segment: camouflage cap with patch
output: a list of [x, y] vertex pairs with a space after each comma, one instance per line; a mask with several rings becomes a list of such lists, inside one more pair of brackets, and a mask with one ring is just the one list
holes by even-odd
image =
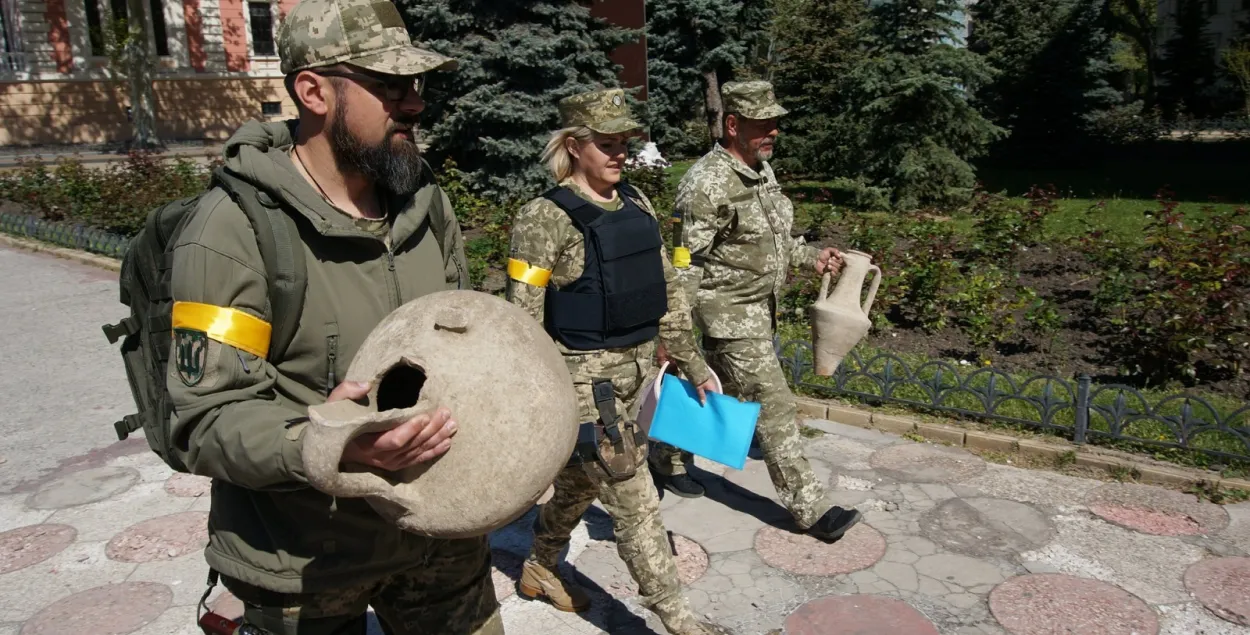
[[737, 113], [744, 117], [752, 119], [769, 119], [779, 117], [789, 112], [777, 102], [771, 82], [763, 81], [750, 81], [746, 82], [728, 82], [722, 85], [722, 100], [725, 113]]
[[642, 124], [635, 121], [626, 101], [624, 90], [619, 88], [593, 91], [573, 95], [560, 100], [558, 106], [562, 127], [585, 126], [602, 134], [618, 134], [641, 128]]
[[346, 63], [379, 73], [399, 75], [414, 75], [434, 70], [454, 70], [459, 66], [456, 60], [413, 45], [401, 16], [394, 4], [388, 0], [300, 0], [289, 12], [279, 28], [278, 45], [282, 73], [287, 74], [301, 70]]

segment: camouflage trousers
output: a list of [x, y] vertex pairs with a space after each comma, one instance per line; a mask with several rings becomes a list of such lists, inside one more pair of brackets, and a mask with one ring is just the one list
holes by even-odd
[[[825, 499], [825, 488], [815, 475], [803, 453], [801, 440], [796, 423], [797, 405], [774, 351], [772, 341], [765, 339], [722, 339], [705, 337], [703, 343], [708, 364], [720, 379], [725, 393], [762, 404], [756, 434], [772, 482], [782, 503], [789, 511], [800, 528], [805, 530], [815, 523], [831, 506]], [[684, 474], [691, 455], [665, 444], [653, 451], [652, 462], [658, 473], [668, 475]]]
[[372, 606], [384, 633], [390, 635], [503, 635], [504, 630], [491, 576], [489, 547], [486, 537], [452, 540], [430, 540], [430, 551], [412, 568], [363, 584], [332, 592], [288, 594], [276, 593], [230, 578], [222, 578], [223, 585], [244, 603], [244, 624], [255, 626], [270, 635], [367, 635], [366, 610]]
[[[619, 480], [611, 478], [601, 466], [594, 462], [570, 466], [561, 471], [553, 482], [553, 497], [540, 508], [534, 527], [535, 535], [529, 559], [549, 570], [556, 571], [560, 553], [569, 545], [571, 534], [593, 501], [598, 498], [612, 520], [618, 554], [639, 587], [639, 602], [658, 615], [670, 633], [698, 632], [698, 621], [683, 595], [671, 545], [660, 515], [658, 492], [646, 466], [646, 445], [639, 448], [634, 458], [638, 468], [632, 476]], [[639, 395], [646, 377], [655, 368], [644, 355], [620, 355], [605, 351], [600, 354], [580, 357], [569, 361], [583, 417], [590, 421], [597, 416], [589, 381], [592, 376], [612, 379], [618, 413], [630, 421], [636, 415]], [[626, 434], [634, 432], [631, 425]]]

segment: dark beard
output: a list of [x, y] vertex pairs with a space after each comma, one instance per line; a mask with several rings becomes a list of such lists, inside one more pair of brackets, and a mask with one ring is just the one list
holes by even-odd
[[401, 125], [410, 127], [415, 132], [417, 123], [415, 118], [391, 122], [382, 141], [375, 145], [367, 145], [350, 132], [346, 124], [346, 105], [341, 103], [332, 119], [330, 127], [330, 145], [340, 172], [355, 172], [373, 181], [376, 185], [392, 194], [406, 197], [415, 193], [421, 180], [421, 154], [417, 144], [405, 141], [391, 141]]

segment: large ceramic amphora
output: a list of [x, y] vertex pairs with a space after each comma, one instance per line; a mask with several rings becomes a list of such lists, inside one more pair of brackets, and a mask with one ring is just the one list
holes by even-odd
[[[458, 290], [433, 293], [404, 304], [381, 321], [365, 340], [343, 379], [369, 383], [371, 389], [362, 402], [338, 401], [309, 407], [310, 422], [302, 445], [307, 478], [316, 489], [340, 497], [364, 497], [382, 515], [408, 531], [437, 538], [457, 538], [481, 535], [503, 526], [525, 513], [542, 495], [571, 457], [577, 435], [579, 408], [567, 365], [550, 336], [526, 311], [500, 298], [480, 292]], [[357, 435], [391, 429], [419, 413], [431, 412], [446, 405], [459, 428], [443, 456], [396, 472], [340, 463], [345, 445]]]
[[[832, 376], [845, 356], [867, 334], [872, 324], [868, 316], [881, 280], [881, 269], [871, 263], [871, 255], [859, 251], [850, 250], [842, 252], [843, 266], [840, 276], [833, 292], [828, 293], [832, 275], [824, 273], [817, 301], [808, 309], [812, 330], [815, 375]], [[865, 279], [870, 272], [874, 274], [866, 298], [861, 301]]]

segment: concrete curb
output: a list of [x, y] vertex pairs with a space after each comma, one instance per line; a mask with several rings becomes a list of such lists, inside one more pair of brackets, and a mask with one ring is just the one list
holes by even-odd
[[830, 403], [806, 397], [797, 397], [799, 416], [827, 420], [842, 424], [901, 435], [913, 434], [934, 441], [962, 447], [1035, 457], [1057, 461], [1070, 460], [1077, 465], [1112, 472], [1126, 472], [1134, 474], [1139, 482], [1159, 485], [1187, 487], [1203, 483], [1250, 491], [1250, 481], [1242, 479], [1224, 478], [1215, 473], [1192, 468], [1163, 466], [1134, 459], [1125, 453], [1076, 445], [1057, 438], [1050, 442], [929, 423], [910, 417], [880, 413], [871, 410]]
[[36, 252], [49, 254], [64, 259], [120, 273], [122, 261], [104, 256], [57, 246], [39, 241], [0, 234], [0, 245]]

